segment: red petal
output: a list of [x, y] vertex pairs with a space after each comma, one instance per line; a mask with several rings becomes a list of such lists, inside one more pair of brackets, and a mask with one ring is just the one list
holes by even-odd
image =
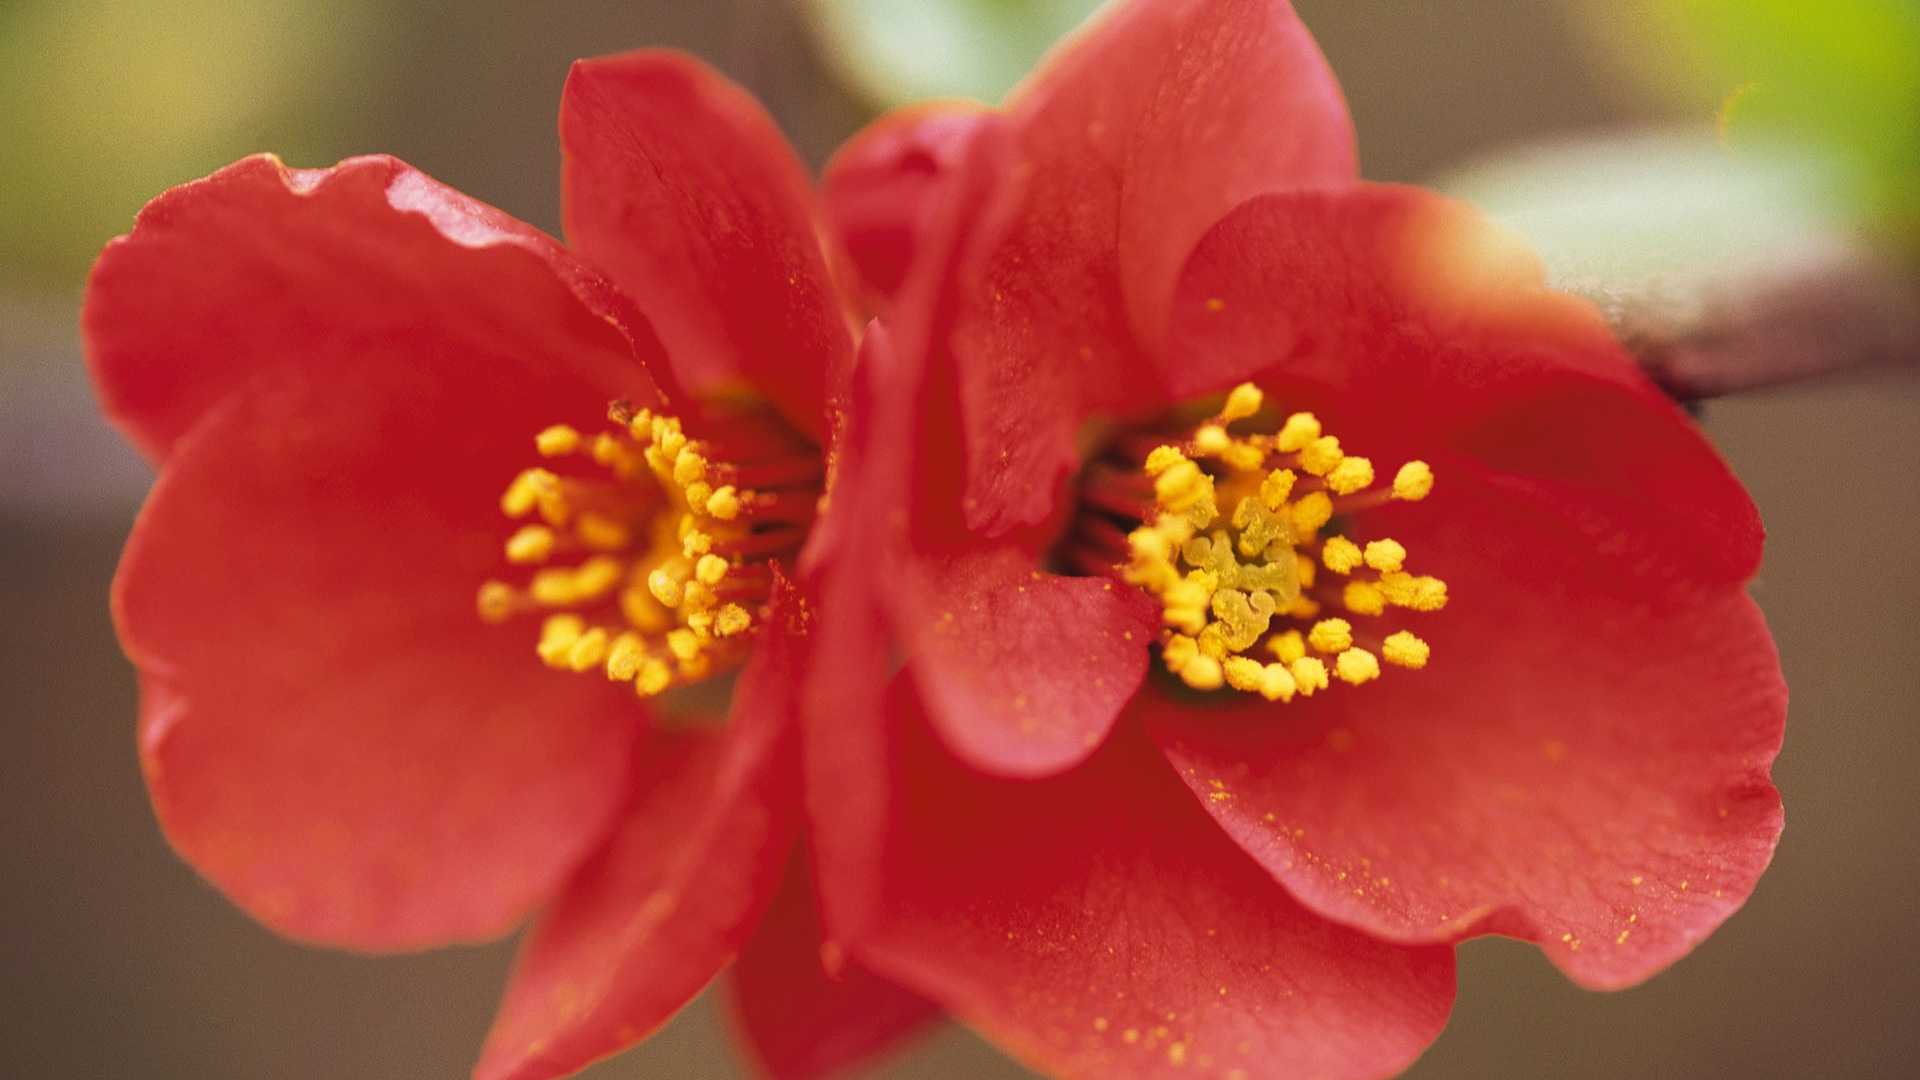
[[803, 858], [792, 859], [779, 893], [734, 968], [731, 983], [734, 1018], [763, 1073], [778, 1080], [812, 1080], [841, 1074], [919, 1035], [942, 1014], [935, 1005], [857, 966], [838, 962], [833, 973], [824, 969], [823, 938]]
[[90, 359], [109, 409], [148, 453], [169, 460], [129, 543], [114, 596], [123, 642], [142, 674], [142, 757], [162, 825], [183, 855], [257, 917], [296, 937], [377, 950], [499, 934], [552, 892], [619, 809], [642, 711], [609, 687], [544, 671], [531, 658], [526, 631], [482, 627], [472, 605], [477, 585], [499, 567], [498, 491], [527, 459], [529, 434], [555, 421], [590, 422], [613, 395], [654, 396], [623, 322], [657, 350], [635, 313], [549, 240], [389, 159], [359, 159], [326, 171], [294, 172], [257, 157], [159, 197], [101, 259], [90, 284], [85, 317]]
[[142, 757], [161, 822], [184, 856], [256, 917], [297, 938], [371, 949], [405, 948], [500, 933], [549, 896], [618, 811], [644, 709], [606, 682], [545, 670], [532, 655], [531, 626], [485, 627], [474, 612], [475, 589], [499, 564], [497, 493], [525, 451], [530, 408], [550, 419], [589, 415], [608, 392], [559, 366], [535, 372], [522, 360], [420, 351], [408, 366], [322, 349], [312, 370], [284, 371], [227, 400], [177, 443], [129, 543], [116, 585], [116, 613], [124, 644], [142, 674]]
[[898, 598], [910, 662], [934, 727], [959, 756], [983, 771], [1010, 776], [1041, 777], [1079, 764], [1099, 746], [1145, 674], [1148, 643], [1158, 627], [1158, 609], [1140, 592], [1103, 578], [1067, 577], [1039, 572], [1033, 556], [1012, 547], [981, 547], [945, 560], [920, 564]]
[[1419, 569], [1447, 580], [1451, 599], [1444, 612], [1401, 620], [1431, 643], [1434, 659], [1420, 672], [1392, 671], [1364, 688], [1337, 687], [1308, 701], [1215, 712], [1150, 703], [1150, 724], [1170, 758], [1213, 816], [1303, 902], [1332, 918], [1401, 942], [1449, 941], [1487, 931], [1539, 940], [1555, 963], [1587, 986], [1616, 987], [1642, 980], [1682, 955], [1743, 903], [1769, 858], [1781, 826], [1780, 801], [1766, 774], [1781, 741], [1786, 699], [1775, 654], [1756, 608], [1738, 585], [1699, 580], [1654, 537], [1615, 527], [1610, 506], [1578, 490], [1495, 473], [1480, 481], [1465, 463], [1438, 470], [1442, 486], [1427, 501], [1379, 524], [1408, 546]]
[[978, 126], [1004, 123], [998, 115], [970, 102], [937, 102], [909, 107], [886, 114], [845, 143], [826, 167], [823, 179], [823, 201], [834, 231], [861, 277], [863, 291], [883, 306], [905, 281], [923, 230], [937, 211], [936, 203], [963, 156], [975, 148]]
[[1049, 58], [1009, 105], [1020, 134], [1015, 174], [1025, 186], [1008, 191], [1010, 223], [959, 286], [968, 296], [955, 333], [966, 413], [971, 525], [991, 533], [1046, 519], [1058, 481], [1075, 466], [1073, 430], [1089, 409], [1137, 411], [1160, 404], [1156, 370], [1175, 278], [1197, 239], [1229, 208], [1259, 190], [1350, 183], [1356, 170], [1353, 133], [1336, 82], [1290, 8], [1270, 0], [1187, 0], [1115, 5]]
[[577, 63], [567, 83], [561, 114], [565, 222], [570, 243], [613, 276], [652, 321], [685, 383], [699, 392], [742, 378], [763, 392], [802, 430], [822, 436], [822, 406], [830, 372], [852, 361], [852, 340], [819, 243], [824, 231], [805, 170], [772, 122], [752, 97], [688, 56], [649, 50]]
[[611, 840], [536, 925], [525, 943], [475, 1074], [476, 1080], [544, 1080], [569, 1074], [646, 1037], [695, 996], [742, 948], [775, 892], [798, 826], [791, 692], [805, 658], [794, 596], [781, 585], [749, 666], [741, 676], [727, 730], [719, 738], [692, 732], [662, 735], [649, 748], [637, 800]]
[[1734, 477], [1685, 416], [1640, 374], [1590, 305], [1546, 289], [1538, 262], [1519, 240], [1465, 206], [1418, 189], [1370, 185], [1344, 194], [1261, 195], [1236, 209], [1198, 247], [1180, 286], [1171, 373], [1178, 398], [1220, 392], [1242, 379], [1255, 378], [1281, 410], [1314, 408], [1346, 445], [1386, 467], [1451, 446], [1501, 470], [1578, 486], [1617, 503], [1621, 529], [1671, 534], [1670, 552], [1696, 551], [1694, 572], [1725, 581], [1744, 581], [1759, 563], [1761, 531], [1757, 513]]
[[1083, 768], [1043, 782], [991, 780], [956, 766], [909, 721], [897, 725], [893, 827], [886, 856], [886, 916], [854, 950], [858, 960], [941, 1003], [1033, 1068], [1060, 1075], [1116, 1077], [1207, 1075], [1282, 1078], [1382, 1076], [1402, 1068], [1440, 1031], [1452, 1001], [1452, 950], [1397, 947], [1319, 919], [1298, 906], [1200, 813], [1148, 743], [1123, 731]]
[[107, 415], [151, 458], [164, 460], [175, 440], [220, 399], [254, 379], [348, 349], [373, 353], [381, 361], [410, 362], [421, 349], [473, 353], [477, 364], [503, 353], [502, 340], [533, 354], [518, 363], [556, 362], [633, 393], [633, 347], [613, 329], [624, 330], [652, 360], [658, 345], [630, 305], [549, 238], [386, 157], [356, 158], [327, 170], [290, 170], [266, 155], [245, 159], [202, 180], [170, 190], [142, 210], [133, 233], [111, 242], [91, 273], [83, 316], [90, 365]]

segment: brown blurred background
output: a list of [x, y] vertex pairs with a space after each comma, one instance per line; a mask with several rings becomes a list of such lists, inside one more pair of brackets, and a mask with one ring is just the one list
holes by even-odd
[[[73, 326], [83, 272], [101, 242], [127, 226], [139, 200], [254, 149], [276, 149], [298, 166], [384, 150], [544, 228], [558, 231], [555, 107], [571, 59], [647, 44], [675, 45], [704, 57], [756, 91], [814, 164], [868, 114], [855, 95], [835, 88], [793, 7], [779, 0], [321, 3], [316, 0], [0, 0], [0, 719], [11, 742], [0, 770], [0, 1078], [354, 1079], [464, 1077], [486, 1028], [512, 945], [375, 960], [284, 943], [241, 916], [168, 851], [145, 804], [133, 748], [134, 684], [107, 622], [106, 588], [147, 474], [90, 413]], [[1773, 867], [1744, 911], [1676, 968], [1634, 991], [1603, 996], [1574, 989], [1527, 947], [1487, 939], [1464, 946], [1457, 1015], [1412, 1077], [1904, 1077], [1920, 1075], [1920, 756], [1920, 564], [1910, 554], [1920, 514], [1920, 381], [1910, 371], [1761, 394], [1708, 407], [1705, 424], [1756, 496], [1771, 532], [1766, 566], [1755, 588], [1777, 635], [1793, 697], [1787, 746], [1776, 771], [1790, 823]], [[1496, 146], [1656, 117], [1657, 109], [1616, 93], [1564, 5], [1537, 0], [1299, 0], [1351, 98], [1369, 177], [1415, 181]], [[704, 998], [650, 1044], [585, 1074], [593, 1078], [742, 1076], [716, 1004]], [[1025, 1076], [965, 1032], [953, 1029], [877, 1075], [904, 1078]]]

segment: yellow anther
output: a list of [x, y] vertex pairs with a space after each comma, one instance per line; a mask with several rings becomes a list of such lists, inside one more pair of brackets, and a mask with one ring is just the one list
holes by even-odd
[[1213, 478], [1200, 469], [1197, 463], [1183, 459], [1159, 475], [1155, 481], [1156, 500], [1161, 507], [1174, 512], [1183, 512], [1196, 527], [1204, 528], [1217, 516]]
[[606, 660], [606, 672], [609, 679], [617, 681], [632, 681], [647, 658], [643, 639], [635, 632], [626, 632], [617, 636], [613, 642]]
[[609, 432], [599, 432], [594, 438], [591, 445], [590, 455], [597, 464], [611, 468], [625, 464], [628, 458], [626, 448], [619, 439]]
[[517, 474], [501, 498], [500, 505], [503, 514], [510, 518], [524, 517], [535, 509], [540, 497], [540, 484], [536, 478], [540, 474], [552, 477], [546, 470], [529, 469]]
[[702, 583], [708, 586], [718, 586], [730, 570], [730, 563], [723, 557], [711, 554], [700, 556], [695, 566], [695, 576]]
[[1257, 691], [1268, 701], [1291, 701], [1297, 690], [1297, 684], [1290, 670], [1284, 665], [1277, 663], [1262, 665]]
[[1227, 423], [1251, 417], [1258, 413], [1263, 404], [1263, 393], [1251, 382], [1239, 384], [1230, 391], [1220, 413], [1220, 419]]
[[579, 431], [565, 424], [549, 426], [537, 434], [535, 440], [537, 452], [544, 457], [556, 457], [573, 453], [580, 445], [582, 437]]
[[1384, 572], [1398, 571], [1402, 569], [1408, 553], [1402, 544], [1390, 539], [1383, 539], [1369, 542], [1365, 547], [1364, 557], [1366, 564], [1373, 569]]
[[1295, 553], [1295, 573], [1298, 585], [1302, 590], [1312, 588], [1315, 583], [1317, 575], [1317, 565], [1309, 555], [1299, 553]]
[[649, 657], [642, 664], [635, 676], [635, 685], [637, 693], [643, 697], [650, 697], [667, 689], [672, 683], [672, 670], [663, 660]]
[[681, 582], [665, 567], [659, 567], [650, 573], [647, 580], [648, 589], [659, 602], [669, 608], [675, 608], [679, 606], [683, 598], [684, 591]]
[[1295, 660], [1287, 666], [1295, 682], [1297, 691], [1304, 696], [1309, 696], [1316, 691], [1329, 687], [1329, 677], [1327, 669], [1322, 661], [1317, 658], [1308, 656]]
[[713, 589], [699, 580], [687, 580], [683, 587], [681, 609], [689, 614], [706, 611], [717, 605], [718, 601]]
[[662, 418], [655, 423], [653, 444], [665, 461], [676, 462], [681, 451], [686, 447], [688, 439], [680, 429], [678, 422], [669, 418]]
[[652, 635], [663, 632], [673, 624], [675, 615], [655, 598], [646, 583], [630, 584], [621, 590], [619, 601], [622, 613], [627, 622], [639, 632]]
[[1342, 575], [1349, 574], [1364, 563], [1364, 554], [1358, 545], [1344, 536], [1335, 536], [1327, 539], [1322, 545], [1321, 560], [1328, 569]]
[[1280, 662], [1288, 664], [1305, 656], [1307, 651], [1305, 637], [1297, 630], [1289, 630], [1269, 638], [1268, 649]]
[[1258, 661], [1242, 656], [1233, 656], [1224, 661], [1222, 665], [1224, 678], [1227, 685], [1239, 690], [1257, 692], [1260, 684], [1262, 665]]
[[1168, 626], [1188, 634], [1197, 634], [1206, 623], [1211, 599], [1211, 591], [1203, 581], [1190, 577], [1171, 586], [1163, 595], [1163, 622]]
[[556, 567], [539, 570], [529, 582], [528, 595], [536, 604], [546, 607], [564, 607], [573, 605], [576, 601], [576, 591], [574, 585], [574, 570], [564, 567]]
[[552, 530], [542, 525], [529, 524], [518, 529], [505, 543], [505, 554], [508, 562], [519, 565], [544, 563], [551, 555], [556, 543], [556, 536]]
[[1425, 666], [1430, 656], [1430, 646], [1423, 640], [1407, 631], [1400, 631], [1386, 638], [1383, 643], [1382, 657], [1385, 661], [1402, 667], [1417, 670]]
[[1179, 447], [1170, 445], [1163, 445], [1150, 452], [1144, 464], [1144, 470], [1149, 477], [1157, 477], [1174, 466], [1188, 459]]
[[710, 552], [714, 539], [712, 535], [699, 529], [691, 529], [681, 534], [682, 554], [689, 559], [696, 559]]
[[1380, 668], [1378, 660], [1372, 653], [1360, 648], [1351, 648], [1336, 656], [1336, 670], [1339, 678], [1348, 684], [1357, 686], [1380, 676]]
[[741, 605], [730, 603], [722, 607], [716, 615], [713, 626], [714, 636], [723, 638], [731, 637], [744, 632], [752, 626], [751, 616]]
[[628, 526], [619, 520], [599, 513], [589, 512], [581, 514], [574, 526], [575, 535], [585, 547], [601, 551], [619, 551], [627, 548], [631, 540], [631, 534]]
[[1269, 473], [1262, 483], [1260, 490], [1261, 501], [1269, 509], [1277, 512], [1289, 497], [1297, 480], [1297, 475], [1288, 469], [1276, 469]]
[[708, 515], [721, 521], [729, 521], [738, 517], [741, 509], [741, 501], [739, 493], [733, 485], [723, 485], [713, 491], [707, 500], [705, 508]]
[[1343, 603], [1348, 610], [1358, 615], [1377, 616], [1383, 613], [1387, 605], [1386, 597], [1380, 588], [1370, 581], [1354, 581], [1347, 584], [1343, 592]]
[[1251, 472], [1261, 468], [1266, 458], [1266, 451], [1254, 444], [1243, 441], [1235, 441], [1219, 454], [1220, 460], [1231, 468], [1245, 472]]
[[1393, 484], [1393, 498], [1409, 501], [1417, 501], [1427, 496], [1433, 488], [1434, 476], [1429, 466], [1424, 461], [1409, 461], [1397, 471]]
[[570, 613], [549, 615], [543, 622], [536, 650], [541, 660], [550, 666], [565, 667], [571, 649], [585, 631], [585, 622], [580, 616]]
[[479, 616], [485, 623], [496, 624], [506, 621], [517, 608], [518, 593], [510, 586], [500, 581], [488, 581], [481, 586], [476, 597], [476, 604]]
[[1174, 544], [1169, 536], [1154, 526], [1142, 525], [1128, 534], [1129, 547], [1131, 554], [1141, 560], [1156, 562], [1170, 561], [1174, 555]]
[[669, 632], [665, 637], [669, 651], [678, 659], [682, 661], [691, 660], [700, 653], [702, 646], [700, 636], [690, 629], [679, 628]]
[[1367, 487], [1374, 482], [1375, 476], [1372, 464], [1368, 458], [1357, 456], [1345, 456], [1326, 476], [1327, 486], [1337, 494], [1351, 494]]
[[1447, 599], [1446, 587], [1443, 581], [1429, 576], [1416, 577], [1402, 572], [1385, 572], [1380, 575], [1379, 587], [1387, 602], [1395, 606], [1406, 607], [1419, 611], [1436, 611], [1444, 607]]
[[1332, 516], [1331, 500], [1324, 492], [1314, 491], [1291, 504], [1291, 520], [1297, 542], [1304, 542], [1313, 537], [1316, 532], [1330, 521]]
[[1200, 655], [1188, 662], [1178, 673], [1185, 684], [1196, 690], [1212, 690], [1220, 688], [1224, 682], [1224, 670], [1221, 662], [1209, 656]]
[[655, 421], [649, 410], [642, 409], [628, 421], [627, 427], [630, 437], [636, 442], [642, 444], [649, 444], [652, 439]]
[[1286, 420], [1276, 438], [1276, 449], [1283, 453], [1292, 453], [1300, 451], [1321, 436], [1321, 424], [1312, 413], [1301, 412], [1290, 415]]
[[1300, 451], [1302, 468], [1309, 474], [1317, 476], [1326, 476], [1342, 463], [1345, 456], [1336, 437], [1324, 436], [1313, 440]]
[[714, 490], [710, 484], [703, 480], [697, 480], [686, 485], [683, 491], [683, 496], [689, 507], [704, 507], [711, 498]]
[[1194, 434], [1193, 443], [1196, 453], [1203, 456], [1218, 456], [1233, 445], [1233, 441], [1224, 428], [1216, 424], [1207, 424], [1198, 428]]
[[1162, 660], [1170, 671], [1177, 673], [1200, 652], [1195, 638], [1182, 634], [1172, 634], [1162, 646]]
[[598, 556], [583, 563], [575, 573], [573, 584], [579, 602], [587, 602], [599, 599], [611, 592], [622, 582], [625, 572], [625, 563], [617, 558]]
[[705, 479], [708, 466], [707, 459], [691, 446], [683, 446], [675, 458], [673, 475], [675, 481], [684, 487]]
[[567, 666], [576, 673], [583, 673], [600, 666], [607, 656], [609, 645], [609, 636], [604, 629], [596, 627], [585, 632], [569, 648], [566, 658]]
[[1294, 618], [1302, 620], [1312, 619], [1318, 616], [1322, 606], [1319, 602], [1304, 594], [1295, 598], [1284, 613]]
[[1308, 644], [1316, 651], [1329, 654], [1341, 653], [1351, 648], [1353, 643], [1351, 623], [1337, 617], [1318, 621], [1310, 631], [1307, 637]]

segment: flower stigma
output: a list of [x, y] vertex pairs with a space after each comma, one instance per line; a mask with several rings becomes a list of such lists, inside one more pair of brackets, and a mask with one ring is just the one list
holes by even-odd
[[1250, 382], [1234, 387], [1218, 411], [1177, 437], [1138, 432], [1114, 442], [1107, 455], [1090, 465], [1081, 485], [1086, 507], [1066, 551], [1069, 558], [1086, 571], [1113, 573], [1161, 601], [1160, 651], [1165, 668], [1192, 689], [1207, 691], [1228, 687], [1279, 702], [1312, 695], [1337, 680], [1355, 686], [1380, 678], [1383, 664], [1420, 670], [1431, 655], [1428, 643], [1403, 628], [1383, 636], [1372, 628], [1390, 609], [1433, 613], [1448, 602], [1445, 582], [1408, 570], [1408, 549], [1390, 537], [1359, 541], [1346, 528], [1362, 512], [1393, 500], [1418, 501], [1430, 493], [1435, 477], [1425, 461], [1409, 461], [1382, 487], [1368, 458], [1348, 454], [1312, 413], [1296, 412], [1264, 431], [1237, 433], [1229, 425], [1262, 417], [1263, 393]]
[[535, 653], [549, 667], [629, 682], [643, 698], [731, 671], [742, 663], [763, 616], [774, 578], [769, 561], [796, 556], [815, 512], [822, 484], [821, 461], [812, 447], [762, 409], [721, 414], [692, 435], [680, 419], [615, 401], [607, 410], [611, 428], [589, 436], [566, 424], [547, 427], [534, 437], [535, 452], [553, 464], [520, 471], [499, 500], [504, 516], [522, 523], [503, 544], [507, 563], [534, 568], [524, 587], [490, 579], [478, 589], [477, 609], [484, 622], [503, 623], [522, 614], [542, 614]]

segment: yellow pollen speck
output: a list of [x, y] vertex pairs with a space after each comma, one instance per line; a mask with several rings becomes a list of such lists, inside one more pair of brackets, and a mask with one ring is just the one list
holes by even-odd
[[1367, 487], [1374, 482], [1374, 471], [1371, 461], [1365, 457], [1346, 456], [1325, 477], [1330, 489], [1339, 494], [1351, 494]]
[[1388, 662], [1403, 667], [1417, 670], [1425, 666], [1430, 655], [1430, 645], [1408, 631], [1400, 631], [1386, 638], [1383, 643], [1382, 658]]
[[506, 559], [511, 563], [518, 565], [544, 563], [551, 555], [557, 542], [553, 530], [541, 525], [529, 524], [518, 529], [505, 544]]
[[1327, 539], [1322, 545], [1322, 562], [1330, 570], [1339, 574], [1349, 574], [1364, 563], [1364, 554], [1357, 544], [1343, 536], [1335, 536]]
[[535, 438], [537, 452], [542, 456], [549, 457], [563, 456], [574, 452], [581, 443], [581, 434], [570, 426], [562, 424], [548, 427], [537, 434]]
[[1366, 564], [1373, 569], [1385, 572], [1400, 571], [1407, 556], [1406, 548], [1390, 538], [1369, 542], [1366, 546], [1364, 556]]
[[1434, 476], [1429, 466], [1424, 461], [1409, 461], [1398, 470], [1393, 483], [1393, 496], [1397, 499], [1409, 501], [1417, 501], [1424, 498], [1431, 492], [1434, 482]]
[[1345, 682], [1357, 686], [1379, 677], [1381, 670], [1378, 660], [1372, 653], [1360, 648], [1350, 648], [1336, 656], [1336, 669], [1339, 677]]
[[1330, 436], [1323, 436], [1312, 441], [1300, 451], [1302, 468], [1308, 473], [1315, 476], [1326, 476], [1341, 464], [1345, 456], [1336, 437]]
[[1257, 386], [1249, 382], [1240, 384], [1230, 391], [1220, 414], [1221, 421], [1227, 423], [1251, 417], [1258, 413], [1263, 404], [1263, 394]]
[[1276, 449], [1283, 453], [1292, 453], [1299, 452], [1309, 444], [1320, 437], [1322, 428], [1319, 421], [1312, 413], [1294, 413], [1288, 417], [1276, 438]]
[[1329, 618], [1314, 624], [1308, 636], [1308, 644], [1316, 651], [1329, 654], [1340, 653], [1352, 647], [1352, 628], [1350, 623], [1341, 618]]

